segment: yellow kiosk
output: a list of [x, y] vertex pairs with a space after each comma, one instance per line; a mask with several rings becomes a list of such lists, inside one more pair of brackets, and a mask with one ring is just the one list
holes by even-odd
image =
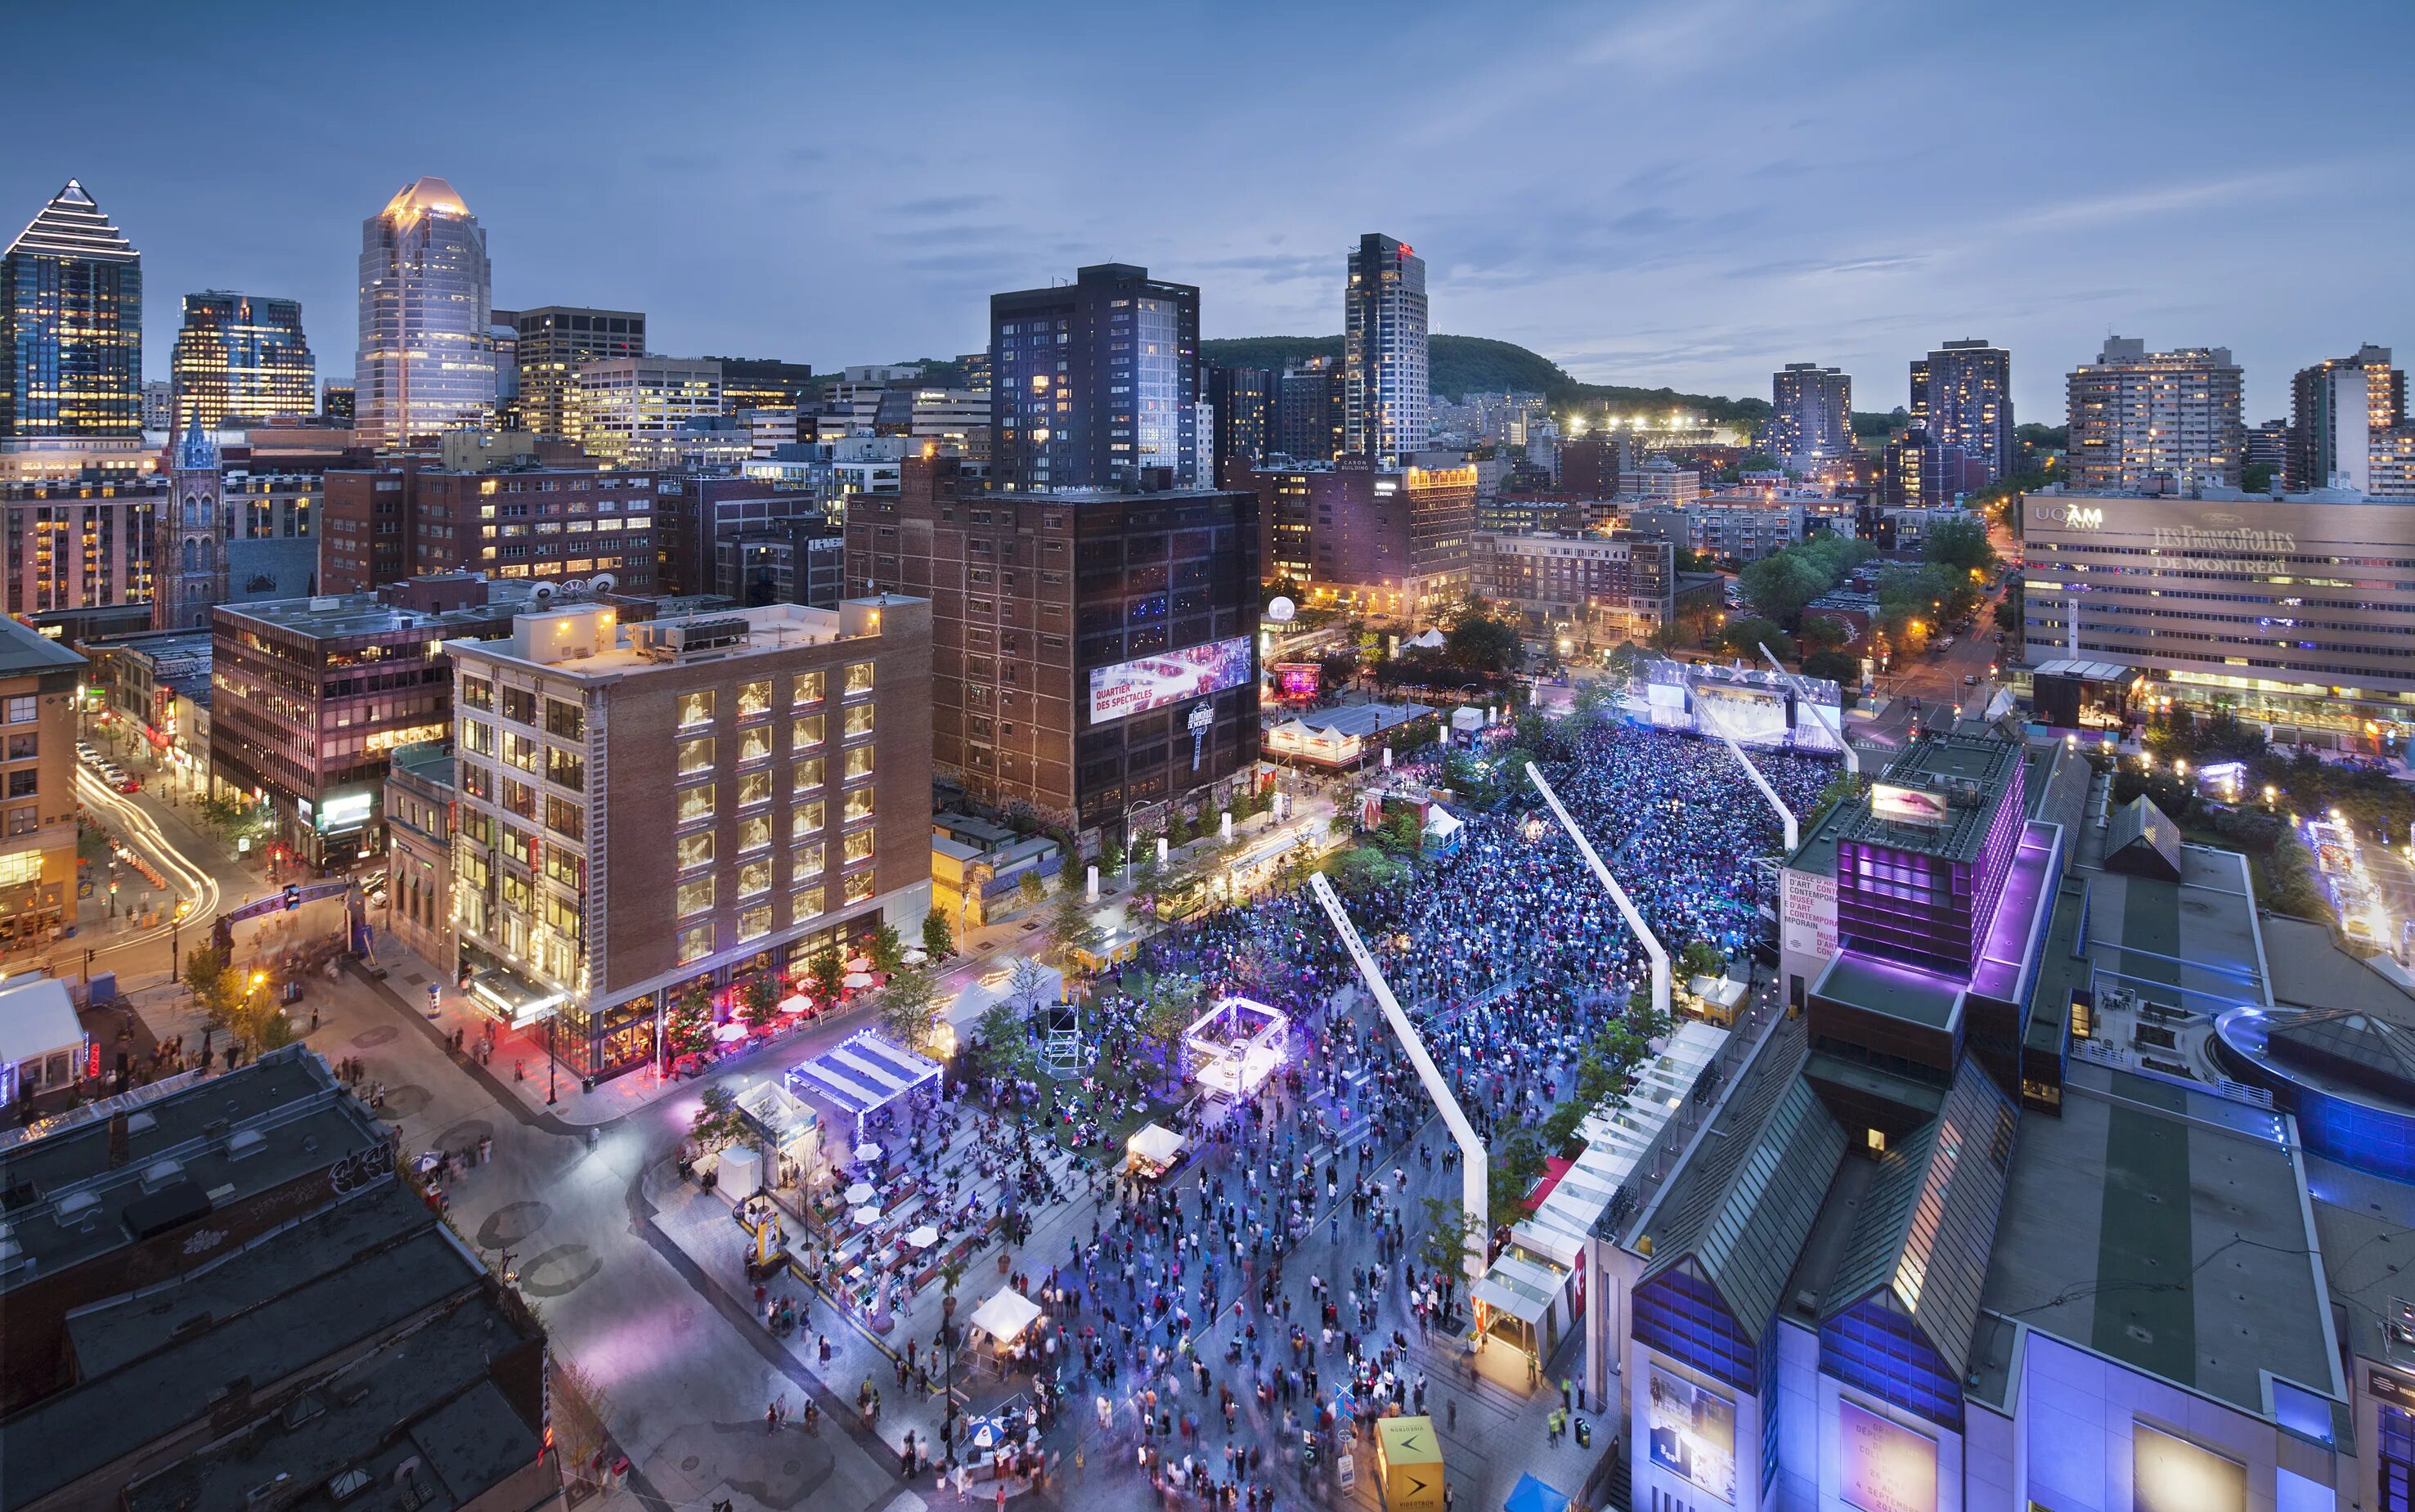
[[1379, 1483], [1387, 1512], [1440, 1512], [1444, 1505], [1444, 1467], [1439, 1437], [1429, 1416], [1404, 1416], [1379, 1419], [1376, 1424], [1376, 1448]]

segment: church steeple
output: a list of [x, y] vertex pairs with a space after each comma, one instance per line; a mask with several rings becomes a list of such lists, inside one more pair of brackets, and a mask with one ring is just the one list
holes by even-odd
[[215, 439], [203, 430], [197, 412], [177, 447], [172, 469], [177, 472], [217, 471], [220, 464], [220, 457]]

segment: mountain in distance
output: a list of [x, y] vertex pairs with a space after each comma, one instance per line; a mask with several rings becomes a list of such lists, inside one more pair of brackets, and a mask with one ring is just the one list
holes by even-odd
[[[1541, 354], [1513, 343], [1483, 337], [1437, 335], [1429, 337], [1429, 388], [1435, 397], [1456, 399], [1470, 392], [1539, 392], [1555, 405], [1600, 402], [1612, 406], [1654, 410], [1680, 408], [1702, 413], [1715, 423], [1753, 423], [1766, 416], [1771, 409], [1767, 400], [1682, 393], [1670, 389], [1584, 383]], [[1202, 359], [1225, 367], [1254, 367], [1279, 371], [1287, 365], [1319, 356], [1340, 362], [1343, 337], [1258, 337], [1201, 341]]]

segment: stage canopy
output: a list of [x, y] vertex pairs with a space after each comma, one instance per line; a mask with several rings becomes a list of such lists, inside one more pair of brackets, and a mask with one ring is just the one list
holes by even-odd
[[865, 1030], [787, 1072], [789, 1087], [818, 1097], [855, 1118], [885, 1106], [919, 1087], [938, 1081], [942, 1070], [937, 1063], [898, 1046], [876, 1031]]
[[1191, 1059], [1194, 1083], [1210, 1090], [1235, 1097], [1252, 1095], [1282, 1063], [1289, 1024], [1287, 1015], [1265, 1004], [1238, 996], [1222, 998], [1186, 1030], [1183, 1042]]
[[1133, 1133], [1128, 1141], [1128, 1152], [1162, 1168], [1170, 1166], [1182, 1151], [1186, 1143], [1179, 1134], [1153, 1122], [1145, 1125]]

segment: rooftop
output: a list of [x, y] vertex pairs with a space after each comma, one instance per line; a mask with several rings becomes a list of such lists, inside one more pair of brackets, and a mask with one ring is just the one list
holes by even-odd
[[[2019, 741], [1951, 732], [1913, 742], [1878, 776], [1878, 783], [1946, 797], [1943, 822], [1936, 827], [1882, 817], [1868, 800], [1856, 805], [1838, 839], [1865, 841], [1897, 850], [1964, 861], [1976, 860], [1995, 812], [2009, 791], [2017, 801], [2025, 748]], [[1960, 794], [1975, 795], [1976, 802], [1955, 801]]]
[[1848, 948], [1839, 951], [1809, 988], [1813, 996], [1939, 1030], [1952, 1030], [1960, 1020], [1969, 983], [1954, 976]]
[[1308, 711], [1276, 719], [1276, 723], [1300, 723], [1312, 729], [1361, 738], [1375, 735], [1437, 712], [1433, 707], [1414, 703], [1363, 703]]
[[490, 627], [526, 606], [529, 583], [499, 581], [487, 584], [490, 598], [485, 603], [437, 611], [402, 607], [387, 602], [376, 591], [218, 606], [214, 613], [222, 620], [246, 621], [319, 639], [335, 639], [420, 627], [441, 633]]
[[0, 676], [17, 676], [46, 671], [80, 668], [87, 665], [84, 658], [63, 645], [11, 619], [0, 620]]
[[616, 611], [604, 604], [581, 604], [515, 615], [509, 638], [459, 640], [447, 645], [447, 651], [481, 661], [543, 668], [547, 675], [578, 681], [607, 681], [691, 666], [709, 660], [720, 664], [807, 647], [860, 641], [871, 651], [884, 632], [884, 615], [891, 617], [891, 630], [930, 626], [929, 599], [883, 594], [846, 600], [833, 609], [783, 603], [726, 609], [700, 615], [616, 623]]
[[443, 743], [427, 743], [398, 748], [392, 755], [390, 768], [392, 773], [442, 788], [452, 788], [455, 785], [455, 757], [450, 745]]

